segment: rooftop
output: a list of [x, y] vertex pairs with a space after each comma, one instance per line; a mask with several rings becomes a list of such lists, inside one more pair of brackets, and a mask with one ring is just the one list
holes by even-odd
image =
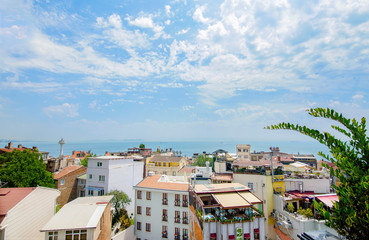
[[158, 155], [154, 155], [154, 156], [150, 158], [150, 162], [180, 162], [183, 157], [175, 156], [168, 156]]
[[178, 191], [188, 191], [189, 185], [189, 183], [185, 182], [178, 182], [170, 181], [168, 177], [168, 182], [162, 179], [168, 176], [162, 175], [164, 176], [158, 175], [154, 175], [152, 176], [148, 176], [135, 186], [138, 187], [143, 188], [160, 189]]
[[97, 160], [117, 160], [132, 159], [132, 157], [128, 156], [130, 157], [126, 156], [100, 156], [96, 157], [91, 157], [88, 159]]
[[88, 169], [83, 166], [69, 166], [65, 168], [58, 173], [55, 174], [54, 177], [55, 180], [59, 179], [79, 169], [84, 168], [85, 168], [86, 172], [87, 170]]
[[28, 188], [0, 188], [0, 200], [1, 204], [0, 205], [0, 224], [9, 210], [10, 210], [22, 200], [36, 188], [30, 187]]
[[40, 231], [52, 231], [72, 229], [81, 229], [96, 228], [104, 211], [106, 207], [113, 197], [114, 196], [105, 196], [83, 197], [78, 198], [68, 203], [61, 208], [57, 214], [52, 217], [49, 221]]
[[239, 183], [220, 183], [218, 184], [203, 184], [195, 185], [193, 190], [196, 194], [209, 193], [219, 193], [224, 192], [224, 193], [228, 192], [241, 191], [248, 191], [251, 189]]

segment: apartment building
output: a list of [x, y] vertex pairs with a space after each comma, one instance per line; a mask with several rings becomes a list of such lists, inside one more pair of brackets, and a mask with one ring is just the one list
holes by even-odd
[[189, 184], [185, 182], [183, 177], [175, 176], [177, 177], [162, 175], [153, 175], [145, 178], [145, 179], [135, 186], [135, 234], [137, 240], [152, 239], [186, 240], [189, 239], [189, 200], [188, 190]]
[[190, 233], [191, 239], [202, 240], [215, 239], [219, 240], [238, 239], [265, 239], [264, 226], [265, 219], [263, 215], [263, 202], [250, 191], [250, 188], [238, 183], [224, 183], [220, 184], [208, 184], [190, 185], [189, 198], [190, 204], [189, 208], [190, 218]]
[[88, 163], [86, 182], [86, 186], [87, 196], [102, 196], [110, 191], [117, 190], [125, 192], [132, 201], [128, 207], [127, 205], [127, 211], [133, 214], [134, 198], [135, 200], [133, 186], [134, 186], [143, 179], [144, 167], [144, 163], [139, 161], [134, 161], [134, 159], [130, 157], [106, 156], [101, 156], [99, 157], [93, 157], [89, 158]]
[[110, 202], [113, 196], [96, 196], [94, 197], [88, 197], [78, 198], [70, 202], [60, 209], [60, 211], [47, 222], [40, 231], [44, 235], [44, 239], [49, 240], [51, 239], [56, 240], [82, 239], [89, 240], [103, 240], [110, 239], [111, 235], [111, 206]]
[[158, 154], [146, 159], [146, 175], [147, 177], [149, 172], [153, 172], [155, 174], [160, 174], [170, 176], [176, 176], [178, 172], [182, 167], [186, 165], [186, 158], [181, 156], [170, 156], [166, 154]]

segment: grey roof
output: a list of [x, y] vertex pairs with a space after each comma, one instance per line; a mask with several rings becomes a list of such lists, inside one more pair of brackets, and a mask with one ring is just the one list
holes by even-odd
[[104, 196], [82, 197], [76, 199], [70, 202], [60, 209], [58, 213], [51, 218], [48, 222], [40, 231], [54, 231], [72, 229], [81, 229], [96, 228], [105, 209], [108, 204], [113, 197], [114, 196]]

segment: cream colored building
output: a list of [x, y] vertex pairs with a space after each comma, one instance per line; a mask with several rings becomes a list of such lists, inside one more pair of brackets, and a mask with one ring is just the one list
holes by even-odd
[[251, 145], [249, 144], [238, 144], [236, 148], [237, 148], [236, 152], [238, 160], [239, 159], [246, 159], [251, 160]]
[[147, 177], [149, 172], [153, 172], [154, 174], [158, 174], [170, 176], [176, 176], [178, 171], [184, 166], [186, 165], [186, 158], [181, 156], [171, 156], [165, 155], [159, 154], [161, 155], [155, 155], [151, 157], [146, 160], [146, 175]]

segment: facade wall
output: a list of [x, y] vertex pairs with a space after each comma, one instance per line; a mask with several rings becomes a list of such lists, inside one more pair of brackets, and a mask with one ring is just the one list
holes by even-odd
[[[187, 195], [187, 202], [189, 198], [188, 192], [180, 191], [176, 191], [153, 189], [136, 188], [136, 197], [137, 195], [137, 191], [142, 190], [142, 199], [135, 199], [135, 234], [137, 238], [146, 239], [162, 239], [162, 227], [167, 225], [167, 239], [171, 240], [175, 238], [175, 228], [180, 228], [180, 233], [181, 238], [182, 240], [183, 229], [187, 229], [189, 237], [189, 224], [183, 224], [183, 213], [186, 212], [188, 217], [188, 207], [183, 207], [182, 204], [183, 195]], [[175, 206], [175, 194], [180, 194], [181, 198], [181, 206]], [[175, 223], [175, 211], [180, 211], [180, 215], [181, 223]], [[163, 196], [163, 192], [167, 193], [168, 205], [163, 205], [162, 202]], [[167, 221], [163, 221], [162, 217], [163, 215], [163, 209], [167, 209]], [[146, 216], [146, 209], [148, 206], [151, 210], [151, 216]], [[146, 200], [146, 192], [151, 192], [151, 200]], [[141, 214], [137, 214], [137, 206], [141, 206]], [[146, 231], [146, 223], [150, 224], [150, 232]], [[141, 224], [141, 230], [138, 230], [137, 227], [138, 222], [142, 223]]]
[[260, 199], [264, 202], [263, 210], [266, 221], [265, 227], [264, 231], [266, 236], [270, 238], [275, 239], [275, 232], [273, 228], [274, 220], [270, 219], [270, 215], [274, 208], [273, 193], [272, 176], [251, 174], [233, 173], [233, 182], [241, 183], [246, 186], [250, 186], [252, 183], [253, 188], [252, 192]]
[[99, 229], [100, 232], [97, 238], [96, 234], [95, 237], [97, 240], [103, 240], [110, 239], [111, 233], [112, 215], [110, 210], [111, 208], [111, 204], [109, 203], [106, 207], [102, 216], [99, 223]]
[[299, 190], [299, 184], [302, 183], [303, 185], [303, 191], [314, 191], [314, 193], [330, 193], [330, 179], [322, 178], [324, 179], [285, 179], [285, 189], [287, 192], [290, 191]]
[[[57, 200], [57, 204], [59, 204], [62, 206], [78, 197], [78, 181], [77, 177], [86, 173], [87, 169], [87, 168], [83, 167], [81, 168], [76, 170], [64, 176], [57, 181], [57, 187], [58, 189], [61, 193]], [[64, 180], [64, 185], [61, 185], [62, 180]]]
[[[87, 229], [87, 239], [85, 240], [96, 240], [96, 238], [94, 236], [94, 230], [96, 229]], [[66, 238], [66, 230], [62, 230], [58, 231], [58, 240], [65, 240]], [[42, 232], [43, 235], [44, 233], [44, 238], [45, 240], [49, 240], [48, 236], [48, 232]]]
[[6, 226], [5, 229], [5, 239], [25, 239], [32, 240], [36, 239], [38, 240], [44, 238], [44, 234], [39, 231], [51, 218], [55, 214], [56, 206], [56, 199], [60, 194], [59, 190], [41, 187], [38, 187], [28, 195], [14, 207], [9, 211], [1, 224], [2, 226]]
[[[125, 192], [131, 200], [131, 204], [125, 207], [129, 214], [133, 213], [135, 196], [133, 187], [143, 179], [144, 163], [137, 161], [133, 161], [133, 159], [115, 159], [111, 160], [94, 158], [90, 158], [88, 167], [87, 171], [86, 182], [86, 195], [88, 195], [88, 189], [91, 187], [100, 187], [104, 190], [104, 194], [114, 190], [117, 190]], [[106, 181], [99, 181], [99, 176], [104, 176]], [[94, 190], [93, 194], [94, 196], [98, 195], [98, 191]], [[98, 162], [102, 162], [102, 166], [98, 166]], [[92, 179], [90, 179], [90, 174], [92, 174]]]
[[251, 160], [251, 153], [250, 155], [251, 149], [251, 145], [247, 144], [238, 144], [236, 148], [236, 153], [238, 158], [241, 159], [247, 159]]

